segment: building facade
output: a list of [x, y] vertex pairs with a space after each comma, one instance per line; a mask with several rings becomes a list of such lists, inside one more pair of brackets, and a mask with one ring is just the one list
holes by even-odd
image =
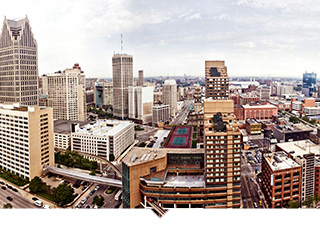
[[169, 109], [169, 105], [165, 105], [164, 104], [160, 105], [154, 105], [152, 108], [152, 123], [154, 126], [158, 125], [158, 122], [163, 122], [165, 123], [169, 121], [170, 120]]
[[139, 70], [138, 73], [138, 86], [139, 86], [143, 87], [144, 85], [144, 79], [143, 70]]
[[317, 97], [316, 94], [316, 84], [317, 76], [315, 72], [309, 73], [305, 72], [303, 75], [302, 93], [308, 97]]
[[134, 87], [132, 86], [128, 88], [128, 99], [129, 115], [129, 119], [137, 122], [141, 124], [145, 124], [152, 123], [152, 118], [153, 96], [153, 88], [151, 87]]
[[262, 190], [269, 208], [285, 208], [289, 206], [289, 201], [297, 201], [300, 207], [301, 201], [301, 177], [302, 175], [301, 166], [287, 155], [285, 152], [277, 152], [273, 153], [268, 153], [263, 155], [262, 164], [262, 173], [261, 177], [262, 185]]
[[30, 180], [36, 176], [40, 177], [42, 173], [43, 165], [47, 165], [54, 166], [54, 151], [53, 128], [53, 123], [52, 108], [49, 108], [21, 106], [17, 104], [10, 105], [0, 104], [0, 167], [23, 178]]
[[228, 99], [229, 95], [229, 80], [227, 72], [227, 68], [225, 65], [224, 61], [205, 61], [205, 87], [206, 85], [205, 96], [207, 98], [211, 97], [214, 99]]
[[48, 96], [47, 95], [48, 102], [48, 106], [53, 108], [53, 118], [56, 119], [68, 120], [79, 121], [86, 121], [86, 114], [87, 110], [86, 105], [85, 77], [79, 65], [75, 64], [72, 69], [67, 69], [62, 72], [58, 72], [51, 74], [46, 75], [47, 84]]
[[95, 106], [98, 108], [107, 108], [112, 107], [113, 103], [113, 86], [112, 82], [96, 82], [95, 85], [94, 95], [95, 101]]
[[177, 111], [177, 85], [175, 80], [171, 79], [172, 80], [165, 80], [163, 86], [163, 104], [165, 104], [169, 105], [170, 110], [169, 113], [171, 117], [174, 117], [176, 115]]
[[123, 54], [114, 54], [112, 59], [113, 73], [113, 113], [114, 117], [116, 117], [120, 119], [124, 119], [128, 118], [129, 114], [128, 105], [128, 87], [133, 85], [133, 58], [131, 55]]
[[0, 103], [19, 103], [22, 105], [38, 105], [38, 66], [37, 43], [32, 32], [28, 18], [26, 16], [24, 19], [18, 20], [12, 20], [4, 19], [2, 30], [0, 37]]
[[205, 157], [205, 179], [207, 188], [215, 188], [216, 192], [220, 199], [212, 202], [209, 207], [218, 208], [240, 208], [241, 183], [240, 176], [241, 163], [240, 159], [241, 151], [241, 133], [237, 124], [235, 115], [233, 113], [234, 105], [232, 100], [216, 100], [208, 99], [204, 101], [204, 135]]

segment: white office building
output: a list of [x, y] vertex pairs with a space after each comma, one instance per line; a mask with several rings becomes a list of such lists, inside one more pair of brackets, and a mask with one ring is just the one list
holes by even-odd
[[77, 151], [78, 151], [105, 158], [112, 161], [113, 157], [116, 159], [120, 156], [122, 152], [134, 142], [134, 123], [129, 121], [102, 120], [97, 120], [96, 122], [92, 122], [86, 125], [82, 126], [76, 125], [71, 133], [71, 149]]

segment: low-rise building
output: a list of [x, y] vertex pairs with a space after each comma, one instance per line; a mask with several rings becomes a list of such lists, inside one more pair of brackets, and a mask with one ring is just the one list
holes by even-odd
[[239, 97], [239, 104], [241, 105], [245, 105], [249, 103], [253, 103], [252, 102], [254, 103], [260, 100], [260, 98], [256, 95], [252, 93], [243, 93], [245, 94], [240, 94]]
[[308, 126], [301, 123], [296, 124], [278, 125], [273, 128], [273, 134], [276, 139], [280, 142], [284, 142], [302, 140], [309, 139], [310, 135], [310, 134], [313, 130], [312, 128]]
[[252, 118], [254, 118], [258, 120], [271, 119], [273, 115], [277, 115], [278, 109], [276, 106], [266, 103], [261, 104], [259, 103], [255, 104], [250, 104], [242, 105], [243, 109], [244, 109], [243, 114], [244, 114], [243, 119]]
[[77, 124], [79, 124], [81, 128], [84, 125], [89, 123], [89, 121], [83, 122], [77, 121], [59, 120], [55, 120], [54, 123], [54, 148], [56, 149], [60, 149], [67, 150], [71, 148], [71, 129], [72, 125]]
[[251, 118], [250, 119], [246, 119], [246, 130], [248, 134], [253, 135], [261, 134], [261, 123], [257, 122], [255, 119]]
[[288, 156], [288, 154], [282, 151], [277, 152], [264, 154], [263, 156], [261, 177], [262, 181], [262, 190], [269, 208], [286, 208], [289, 204], [290, 201], [297, 201], [300, 206], [301, 200], [301, 165], [294, 160]]
[[99, 156], [111, 161], [119, 157], [124, 150], [131, 145], [134, 141], [134, 123], [129, 121], [102, 120], [97, 120], [81, 127], [77, 124], [73, 129], [71, 133], [71, 149], [77, 151]]

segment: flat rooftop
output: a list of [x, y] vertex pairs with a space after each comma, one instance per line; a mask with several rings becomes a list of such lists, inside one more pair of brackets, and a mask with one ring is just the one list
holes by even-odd
[[71, 124], [75, 124], [79, 123], [80, 127], [89, 123], [91, 122], [89, 121], [77, 121], [63, 120], [59, 119], [54, 121], [54, 133], [65, 134], [70, 134], [71, 132]]
[[313, 129], [312, 128], [308, 126], [303, 124], [304, 123], [297, 123], [299, 124], [285, 125], [281, 125], [275, 126], [277, 129], [283, 133], [297, 132], [306, 131], [313, 131]]
[[138, 147], [134, 147], [125, 157], [122, 161], [126, 163], [126, 165], [131, 166], [137, 165], [151, 161], [166, 157], [167, 153], [173, 154], [177, 153], [184, 154], [194, 154], [205, 153], [204, 149], [184, 149], [164, 148], [150, 148]]
[[253, 105], [245, 104], [247, 105], [242, 105], [243, 108], [262, 108], [260, 109], [269, 108], [277, 108], [277, 107], [271, 104], [267, 104], [257, 105]]
[[300, 165], [292, 159], [288, 157], [288, 155], [284, 152], [283, 152], [279, 151], [281, 152], [276, 152], [272, 153], [264, 154], [266, 160], [269, 165], [273, 171], [281, 170], [284, 169], [288, 169], [293, 168], [300, 167]]
[[205, 182], [204, 175], [186, 176], [174, 176], [170, 175], [166, 177], [163, 187], [198, 187], [205, 187]]
[[82, 126], [77, 130], [76, 130], [75, 134], [89, 135], [104, 136], [113, 135], [117, 133], [123, 129], [131, 124], [134, 124], [130, 121], [125, 121], [107, 120], [98, 120]]
[[246, 121], [250, 124], [258, 124], [259, 122], [255, 119], [248, 118]]
[[316, 154], [320, 154], [320, 145], [318, 145], [309, 140], [299, 140], [301, 141], [296, 141], [281, 143], [276, 144], [276, 146], [277, 146], [286, 152], [291, 154], [294, 157], [298, 156], [302, 156], [306, 154], [312, 153]]

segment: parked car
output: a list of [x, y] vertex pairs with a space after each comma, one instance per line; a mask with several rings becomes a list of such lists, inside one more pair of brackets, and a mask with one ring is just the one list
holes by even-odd
[[19, 191], [15, 188], [11, 189], [15, 192], [17, 192]]
[[92, 190], [90, 193], [90, 195], [93, 195], [95, 192], [95, 190]]
[[34, 205], [41, 207], [43, 206], [43, 204], [40, 200], [36, 200], [34, 203]]
[[46, 209], [50, 209], [51, 208], [50, 205], [43, 205], [43, 208]]
[[11, 198], [13, 197], [8, 196], [7, 199], [10, 201], [14, 200]]
[[87, 198], [84, 198], [81, 202], [82, 205], [86, 203], [85, 202], [87, 201]]
[[253, 178], [251, 176], [250, 181], [253, 182]]
[[37, 201], [39, 199], [37, 197], [33, 197], [32, 200]]
[[254, 202], [254, 207], [257, 208], [258, 206], [256, 202]]
[[94, 190], [98, 190], [100, 187], [101, 186], [96, 186]]
[[0, 187], [4, 190], [6, 190], [6, 187], [4, 186]]
[[4, 185], [5, 183], [1, 181], [0, 180], [0, 184]]

